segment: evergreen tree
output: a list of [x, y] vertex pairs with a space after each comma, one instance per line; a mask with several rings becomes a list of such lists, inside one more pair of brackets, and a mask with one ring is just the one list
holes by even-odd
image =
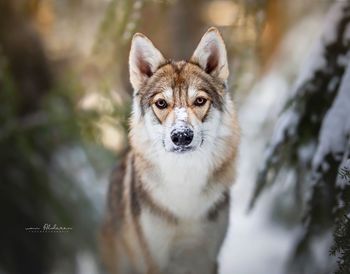
[[328, 269], [320, 268], [317, 263], [315, 252], [319, 241], [328, 235], [330, 231], [334, 231], [334, 239], [333, 254], [338, 256], [338, 273], [350, 273], [349, 238], [349, 182], [343, 183], [349, 168], [349, 161], [350, 111], [350, 3], [345, 1], [334, 3], [325, 21], [323, 34], [318, 42], [300, 74], [291, 97], [275, 128], [273, 137], [267, 149], [265, 164], [258, 177], [255, 194], [252, 202], [252, 206], [259, 195], [267, 186], [279, 180], [284, 172], [293, 172], [295, 180], [294, 185], [296, 202], [302, 205], [303, 224], [305, 229], [295, 246], [293, 258], [287, 268], [287, 273], [310, 274], [328, 273], [335, 270], [330, 257]]

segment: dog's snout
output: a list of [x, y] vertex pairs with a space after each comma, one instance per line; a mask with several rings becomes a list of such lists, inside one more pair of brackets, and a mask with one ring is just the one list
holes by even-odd
[[178, 146], [185, 146], [189, 145], [192, 141], [193, 139], [193, 135], [194, 135], [192, 130], [187, 128], [188, 129], [180, 130], [173, 130], [171, 133], [171, 139], [174, 144]]

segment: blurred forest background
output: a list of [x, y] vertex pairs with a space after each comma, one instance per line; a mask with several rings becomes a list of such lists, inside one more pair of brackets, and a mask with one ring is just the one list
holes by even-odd
[[[131, 97], [127, 63], [130, 40], [134, 32], [144, 32], [166, 56], [175, 59], [189, 59], [203, 33], [211, 26], [218, 26], [227, 46], [231, 71], [229, 86], [235, 100], [243, 133], [237, 181], [232, 191], [233, 199], [229, 232], [220, 255], [220, 274], [299, 274], [350, 273], [350, 174], [350, 64], [350, 3], [346, 0], [190, 0], [0, 0], [0, 217], [0, 274], [89, 274], [104, 273], [98, 254], [97, 236], [99, 223], [103, 215], [105, 196], [110, 171], [127, 148], [128, 119]], [[44, 223], [72, 229], [64, 233], [31, 233], [25, 228], [42, 227]]]

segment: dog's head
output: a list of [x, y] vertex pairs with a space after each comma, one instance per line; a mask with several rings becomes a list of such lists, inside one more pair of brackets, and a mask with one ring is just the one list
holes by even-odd
[[[208, 145], [215, 146], [215, 138], [221, 138], [220, 134], [224, 134], [220, 128], [221, 124], [230, 123], [230, 121], [225, 121], [225, 116], [231, 116], [227, 111], [227, 107], [232, 108], [229, 97], [226, 91], [226, 84], [229, 73], [228, 69], [226, 49], [222, 38], [217, 29], [211, 28], [204, 35], [189, 61], [176, 62], [165, 59], [159, 50], [155, 48], [151, 41], [142, 34], [135, 34], [132, 41], [129, 60], [130, 80], [134, 90], [134, 96], [131, 138], [136, 134], [139, 142], [148, 142], [148, 144], [166, 152], [177, 153], [191, 152], [202, 149]], [[135, 128], [142, 127], [142, 132], [135, 133]]]

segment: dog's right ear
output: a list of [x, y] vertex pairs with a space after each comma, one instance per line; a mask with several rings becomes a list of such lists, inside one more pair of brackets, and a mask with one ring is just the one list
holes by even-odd
[[229, 74], [227, 55], [225, 45], [220, 33], [215, 27], [211, 27], [203, 36], [200, 42], [192, 56], [191, 61], [196, 63], [206, 72], [211, 75], [219, 78], [223, 80], [223, 81], [227, 81]]
[[133, 36], [129, 58], [129, 63], [130, 81], [134, 90], [134, 91], [138, 91], [142, 85], [148, 78], [152, 76], [157, 69], [165, 60], [163, 56], [160, 52], [147, 37], [140, 33], [137, 33]]

